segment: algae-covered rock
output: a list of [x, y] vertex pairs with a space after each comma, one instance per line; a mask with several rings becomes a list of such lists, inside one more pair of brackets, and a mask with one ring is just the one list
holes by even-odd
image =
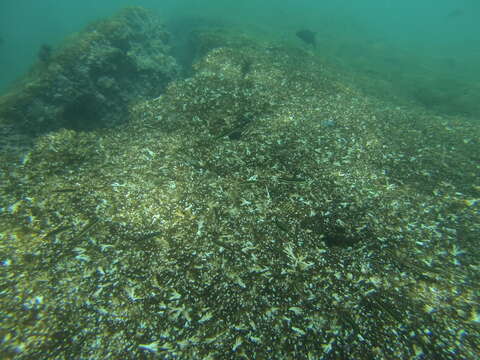
[[168, 82], [177, 76], [178, 68], [176, 62], [170, 55], [169, 36], [161, 22], [153, 13], [141, 8], [135, 7], [125, 9], [113, 17], [91, 24], [84, 30], [68, 39], [53, 52], [49, 46], [43, 46], [39, 53], [39, 60], [30, 72], [8, 93], [0, 98], [0, 124], [13, 126], [22, 131], [32, 134], [38, 134], [63, 127], [73, 129], [89, 129], [114, 125], [124, 122], [127, 118], [129, 104], [142, 99], [159, 96]]
[[4, 283], [0, 300], [2, 335], [1, 354], [6, 357], [58, 359], [366, 359], [449, 358], [475, 359], [479, 343], [478, 270], [479, 202], [478, 125], [449, 118], [439, 118], [419, 109], [401, 109], [368, 97], [338, 81], [320, 61], [302, 50], [252, 41], [246, 46], [212, 48], [195, 65], [192, 77], [172, 83], [161, 97], [134, 105], [131, 121], [121, 127], [84, 133], [67, 129], [43, 136], [20, 165], [10, 164], [0, 175], [1, 276]]

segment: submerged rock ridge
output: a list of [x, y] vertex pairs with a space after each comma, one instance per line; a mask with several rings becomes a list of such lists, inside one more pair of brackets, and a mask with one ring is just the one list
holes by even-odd
[[39, 60], [28, 74], [9, 92], [0, 98], [0, 126], [13, 126], [23, 132], [36, 135], [60, 128], [67, 128], [81, 130], [117, 125], [127, 119], [129, 103], [159, 96], [169, 81], [176, 77], [179, 70], [175, 60], [170, 54], [169, 35], [156, 15], [142, 8], [132, 7], [123, 10], [113, 17], [90, 24], [82, 31], [65, 40], [56, 50], [44, 44], [39, 52]]
[[0, 176], [0, 247], [2, 358], [29, 359], [447, 359], [477, 359], [479, 344], [479, 220], [480, 191], [478, 162], [480, 126], [460, 118], [441, 117], [419, 108], [403, 108], [366, 96], [338, 78], [328, 67], [304, 50], [250, 40], [243, 46], [215, 46], [194, 64], [192, 77], [172, 82], [161, 97], [135, 104], [131, 110], [131, 121], [114, 129], [98, 129], [88, 132], [64, 129], [39, 137], [32, 151], [18, 164], [4, 164]]

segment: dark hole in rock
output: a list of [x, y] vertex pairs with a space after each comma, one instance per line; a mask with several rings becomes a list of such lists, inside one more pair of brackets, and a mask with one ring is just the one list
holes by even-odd
[[344, 229], [340, 227], [336, 227], [331, 229], [326, 233], [323, 240], [328, 247], [340, 247], [344, 248], [354, 246], [361, 238], [355, 238], [352, 236], [348, 235]]
[[231, 140], [240, 140], [242, 135], [242, 129], [237, 129], [229, 134], [228, 137]]
[[328, 247], [333, 247], [346, 248], [354, 246], [367, 239], [370, 238], [370, 232], [367, 226], [364, 231], [357, 234], [352, 234], [348, 230], [347, 226], [331, 225], [325, 221], [322, 217], [317, 215], [306, 219], [302, 223], [302, 228], [311, 230], [318, 235], [323, 235], [322, 239]]
[[75, 130], [92, 130], [99, 127], [99, 118], [101, 118], [101, 108], [92, 96], [84, 95], [66, 107], [63, 114], [64, 127]]

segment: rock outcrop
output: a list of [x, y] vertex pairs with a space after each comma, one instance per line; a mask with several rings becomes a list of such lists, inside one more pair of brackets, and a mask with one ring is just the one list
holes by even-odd
[[[109, 127], [124, 122], [128, 116], [128, 107], [134, 102], [158, 96], [162, 93], [167, 83], [178, 75], [178, 66], [174, 58], [170, 55], [169, 36], [160, 20], [152, 13], [142, 8], [132, 7], [123, 10], [113, 17], [90, 24], [86, 29], [68, 39], [55, 50], [47, 45], [41, 47], [38, 60], [29, 73], [9, 92], [0, 98], [0, 126], [5, 129], [4, 133], [37, 135], [61, 128], [80, 130], [88, 130], [100, 127]], [[9, 139], [3, 138], [3, 146], [7, 145]]]

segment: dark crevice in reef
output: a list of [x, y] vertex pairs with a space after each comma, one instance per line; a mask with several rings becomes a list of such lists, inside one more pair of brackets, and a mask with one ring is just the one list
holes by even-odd
[[96, 124], [95, 120], [101, 115], [101, 105], [92, 96], [85, 95], [73, 103], [68, 105], [65, 109], [63, 114], [63, 118], [68, 127], [75, 130], [91, 130], [95, 128]]

